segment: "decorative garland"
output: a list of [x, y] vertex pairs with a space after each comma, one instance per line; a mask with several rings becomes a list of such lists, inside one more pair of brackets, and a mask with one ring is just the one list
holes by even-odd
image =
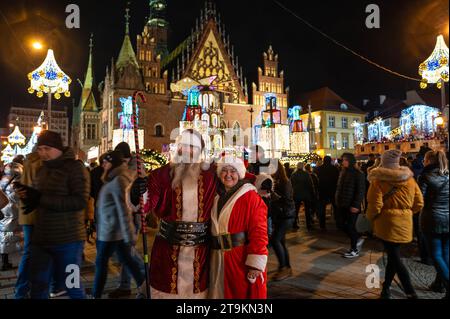
[[144, 165], [147, 170], [153, 170], [158, 168], [168, 163], [168, 158], [155, 150], [151, 149], [144, 149], [140, 151], [141, 157]]

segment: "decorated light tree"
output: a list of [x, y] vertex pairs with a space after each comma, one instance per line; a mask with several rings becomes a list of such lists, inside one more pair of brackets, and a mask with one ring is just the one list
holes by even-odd
[[38, 97], [43, 97], [44, 93], [48, 95], [47, 128], [51, 128], [50, 124], [51, 122], [51, 98], [53, 93], [56, 100], [60, 98], [63, 93], [66, 97], [70, 97], [69, 84], [71, 83], [71, 79], [61, 70], [56, 61], [54, 55], [53, 50], [49, 49], [46, 57], [43, 63], [36, 69], [28, 74], [28, 78], [30, 81], [30, 86], [28, 91], [31, 95], [35, 92]]
[[268, 155], [272, 158], [279, 156], [281, 152], [287, 151], [290, 149], [289, 130], [289, 125], [283, 124], [281, 122], [281, 112], [277, 107], [277, 98], [275, 94], [267, 93], [265, 96], [265, 105], [261, 111], [259, 116], [260, 124], [255, 125], [255, 135], [254, 142], [267, 151]]
[[309, 135], [310, 133], [305, 130], [300, 115], [302, 109], [300, 105], [296, 105], [289, 109], [288, 115], [290, 123], [290, 153], [295, 154], [308, 153], [310, 149], [310, 144]]

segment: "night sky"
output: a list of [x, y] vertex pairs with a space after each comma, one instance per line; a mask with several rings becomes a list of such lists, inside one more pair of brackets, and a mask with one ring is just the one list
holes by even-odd
[[[62, 97], [55, 108], [78, 103], [80, 87], [77, 83], [76, 78], [83, 79], [87, 63], [89, 35], [94, 32], [94, 62], [96, 83], [101, 82], [112, 57], [117, 58], [124, 35], [124, 11], [127, 1], [111, 0], [27, 0], [1, 1], [0, 3], [0, 76], [0, 128], [6, 125], [5, 118], [11, 105], [22, 106], [34, 105], [44, 106], [46, 101], [28, 93], [29, 82], [26, 75], [44, 61], [47, 46], [53, 48], [59, 65], [74, 80], [71, 85], [72, 98]], [[271, 44], [278, 55], [281, 67], [285, 72], [286, 84], [291, 90], [291, 104], [295, 104], [295, 96], [303, 92], [327, 85], [356, 106], [361, 106], [362, 99], [384, 94], [394, 98], [403, 98], [406, 90], [417, 89], [419, 83], [392, 75], [369, 64], [337, 46], [282, 9], [271, 0], [215, 0], [240, 63], [250, 83], [256, 80], [256, 67], [262, 64], [262, 53]], [[433, 49], [438, 34], [442, 33], [448, 45], [448, 24], [449, 2], [441, 0], [393, 0], [317, 1], [279, 0], [284, 5], [309, 22], [343, 44], [377, 63], [403, 74], [418, 78], [417, 70], [419, 63], [426, 59]], [[169, 50], [173, 48], [188, 36], [205, 0], [168, 0], [168, 20], [170, 24]], [[141, 32], [149, 12], [148, 0], [135, 0], [131, 2], [131, 18], [130, 33], [135, 48], [136, 34]], [[79, 4], [81, 12], [81, 29], [67, 29], [65, 25], [65, 6], [71, 3]], [[379, 4], [382, 24], [380, 29], [368, 29], [365, 25], [366, 16], [365, 7], [371, 3]], [[35, 38], [43, 40], [46, 45], [45, 51], [36, 52], [31, 49], [30, 41]]]

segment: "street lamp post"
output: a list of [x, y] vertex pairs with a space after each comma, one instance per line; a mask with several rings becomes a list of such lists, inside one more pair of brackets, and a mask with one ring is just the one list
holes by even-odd
[[28, 91], [31, 95], [36, 91], [36, 95], [39, 97], [43, 97], [44, 93], [48, 95], [47, 116], [47, 129], [51, 129], [51, 109], [52, 93], [57, 100], [63, 93], [66, 97], [70, 97], [69, 84], [71, 83], [71, 79], [60, 69], [54, 57], [53, 50], [49, 49], [46, 57], [43, 63], [36, 69], [28, 74], [28, 78], [30, 81], [30, 86]]
[[250, 144], [254, 143], [253, 142], [253, 116], [254, 110], [252, 106], [251, 105], [247, 111], [250, 113], [250, 129], [251, 129]]

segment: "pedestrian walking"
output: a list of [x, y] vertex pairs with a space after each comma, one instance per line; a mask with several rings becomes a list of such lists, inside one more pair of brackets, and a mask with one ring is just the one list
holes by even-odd
[[364, 174], [356, 168], [356, 157], [351, 153], [344, 153], [342, 156], [342, 168], [339, 176], [335, 198], [338, 209], [337, 210], [338, 226], [346, 232], [350, 239], [350, 250], [344, 254], [344, 258], [351, 258], [358, 257], [363, 241], [356, 229], [356, 222], [361, 209], [365, 193], [365, 181]]
[[100, 191], [97, 206], [97, 213], [96, 217], [97, 225], [97, 246], [96, 269], [93, 291], [92, 292], [94, 298], [101, 298], [107, 277], [108, 262], [113, 253], [116, 252], [120, 261], [132, 274], [136, 282], [139, 294], [145, 293], [145, 280], [144, 275], [139, 264], [132, 256], [132, 247], [136, 241], [136, 234], [131, 221], [132, 215], [129, 199], [129, 194], [132, 183], [134, 179], [134, 174], [129, 170], [124, 162], [123, 155], [118, 151], [112, 151], [106, 155], [102, 163], [104, 170], [103, 180], [104, 184]]
[[314, 187], [313, 182], [308, 173], [304, 169], [304, 163], [298, 162], [296, 171], [292, 175], [290, 179], [293, 188], [295, 207], [295, 216], [293, 228], [295, 229], [299, 229], [299, 222], [298, 213], [301, 205], [303, 202], [304, 207], [306, 224], [307, 230], [312, 230], [312, 211], [314, 196]]
[[326, 205], [331, 204], [333, 211], [333, 215], [335, 219], [335, 222], [337, 222], [336, 216], [337, 208], [336, 210], [335, 196], [339, 175], [339, 171], [336, 167], [332, 165], [332, 161], [330, 156], [325, 156], [323, 160], [323, 164], [317, 168], [318, 186], [319, 200], [318, 209], [320, 229], [326, 229]]
[[368, 204], [367, 215], [368, 219], [372, 221], [373, 232], [375, 236], [382, 240], [388, 258], [386, 268], [381, 298], [391, 298], [390, 287], [396, 273], [400, 280], [405, 293], [408, 298], [417, 298], [417, 295], [412, 285], [408, 271], [401, 259], [400, 250], [403, 244], [410, 243], [413, 237], [413, 214], [417, 213], [423, 208], [423, 198], [419, 187], [413, 177], [413, 173], [408, 167], [400, 166], [399, 162], [401, 154], [399, 150], [389, 150], [382, 154], [380, 167], [372, 169], [369, 173], [369, 177], [370, 185], [368, 193]]
[[15, 179], [19, 180], [23, 172], [23, 166], [17, 162], [13, 162], [6, 165], [4, 171], [4, 175], [0, 182], [1, 189], [8, 199], [8, 204], [1, 209], [1, 215], [4, 217], [0, 219], [0, 252], [2, 259], [2, 265], [1, 270], [4, 271], [12, 269], [13, 265], [9, 261], [9, 255], [20, 250], [21, 249], [20, 244], [20, 228], [18, 220], [19, 210], [19, 198], [12, 184]]
[[449, 179], [448, 162], [444, 152], [440, 151], [429, 151], [425, 154], [424, 161], [424, 169], [419, 177], [418, 182], [424, 198], [424, 207], [420, 215], [420, 221], [421, 231], [424, 235], [432, 259], [439, 278], [443, 282], [446, 293], [446, 299], [449, 295], [449, 198]]
[[[31, 244], [30, 270], [31, 278], [31, 299], [47, 299], [49, 295], [49, 286], [50, 280], [53, 276], [59, 282], [65, 282], [67, 266], [81, 267], [83, 249], [86, 236], [84, 224], [84, 211], [87, 206], [89, 195], [89, 176], [82, 162], [75, 159], [75, 155], [72, 149], [63, 146], [61, 137], [58, 133], [51, 131], [44, 131], [38, 136], [37, 149], [42, 165], [37, 171], [31, 187], [21, 184], [17, 184], [17, 190], [20, 198], [25, 206], [24, 213], [29, 213], [35, 210], [35, 220]], [[80, 299], [85, 297], [81, 282], [71, 287], [66, 287], [70, 297]]]
[[272, 175], [274, 182], [274, 191], [278, 198], [271, 202], [271, 209], [274, 225], [274, 230], [270, 241], [278, 260], [279, 265], [278, 270], [272, 278], [275, 281], [285, 279], [292, 276], [292, 272], [288, 250], [286, 244], [286, 231], [291, 228], [296, 215], [295, 204], [293, 198], [293, 190], [290, 181], [286, 175], [284, 168], [279, 161], [278, 169], [275, 174]]

